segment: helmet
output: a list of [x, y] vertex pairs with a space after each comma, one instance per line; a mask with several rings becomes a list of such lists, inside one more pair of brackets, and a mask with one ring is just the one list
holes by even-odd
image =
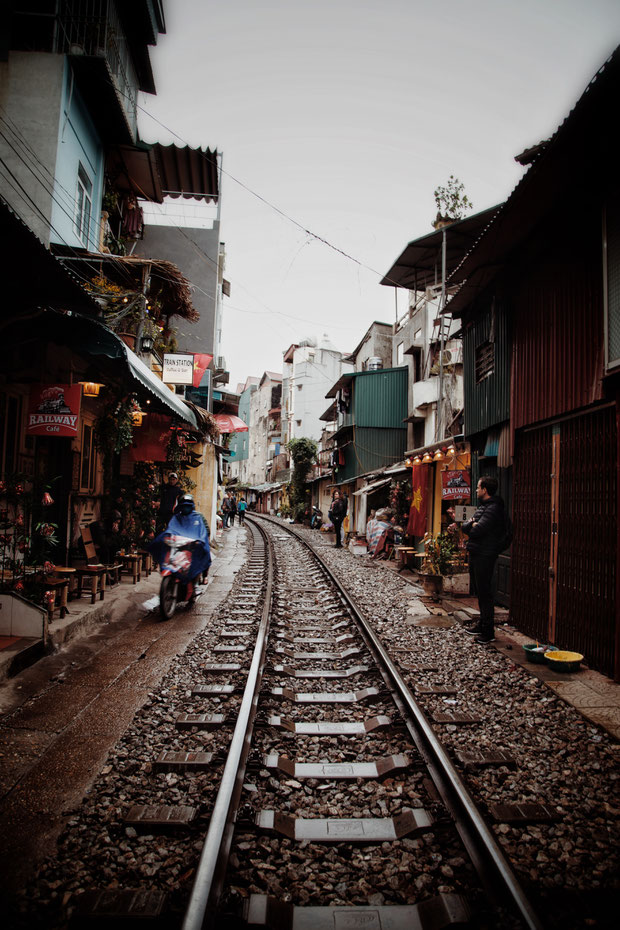
[[184, 494], [179, 497], [177, 507], [178, 511], [182, 514], [187, 515], [191, 514], [195, 508], [194, 501], [193, 497], [189, 494]]

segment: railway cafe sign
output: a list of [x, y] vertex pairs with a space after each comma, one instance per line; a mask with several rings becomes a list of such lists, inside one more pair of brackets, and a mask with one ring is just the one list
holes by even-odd
[[81, 384], [72, 385], [64, 384], [42, 385], [32, 385], [30, 393], [26, 431], [27, 436], [46, 436], [69, 437], [73, 438], [77, 436], [81, 397]]
[[469, 472], [465, 470], [446, 470], [441, 473], [442, 481], [442, 500], [449, 500], [469, 499], [471, 492], [471, 477]]
[[164, 354], [163, 359], [163, 366], [162, 379], [164, 383], [179, 385], [192, 385], [193, 381], [194, 359], [194, 354]]

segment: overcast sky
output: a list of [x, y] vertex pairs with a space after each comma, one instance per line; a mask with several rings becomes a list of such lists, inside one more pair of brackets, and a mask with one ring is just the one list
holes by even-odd
[[[158, 122], [141, 112], [140, 131], [144, 140], [216, 148], [223, 153], [222, 232], [232, 293], [224, 302], [223, 350], [231, 375], [229, 391], [247, 376], [282, 368], [282, 352], [294, 341], [326, 333], [339, 349], [351, 351], [373, 320], [394, 322], [394, 290], [378, 283], [410, 240], [429, 233], [436, 211], [432, 192], [453, 173], [462, 181], [476, 213], [506, 199], [524, 172], [513, 156], [554, 132], [620, 39], [619, 0], [381, 0], [164, 0], [167, 31], [151, 54], [158, 96], [141, 95], [141, 104]], [[352, 261], [303, 232], [306, 228], [357, 260]], [[406, 291], [399, 292], [399, 311], [405, 309]]]

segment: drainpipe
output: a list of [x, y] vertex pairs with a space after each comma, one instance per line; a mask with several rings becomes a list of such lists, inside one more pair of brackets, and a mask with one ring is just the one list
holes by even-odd
[[439, 382], [439, 390], [437, 406], [436, 435], [437, 440], [443, 439], [443, 357], [445, 341], [444, 324], [442, 314], [445, 306], [446, 288], [446, 257], [447, 241], [446, 226], [442, 231], [442, 282], [439, 312], [440, 326], [440, 349]]

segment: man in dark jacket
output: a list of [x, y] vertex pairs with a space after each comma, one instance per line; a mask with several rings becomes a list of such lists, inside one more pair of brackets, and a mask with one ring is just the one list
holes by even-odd
[[162, 485], [160, 495], [159, 528], [163, 529], [167, 527], [171, 519], [176, 508], [179, 497], [183, 494], [183, 489], [179, 486], [177, 473], [171, 472], [168, 477], [168, 482]]
[[480, 616], [478, 622], [465, 632], [475, 636], [475, 643], [486, 644], [494, 641], [494, 587], [493, 583], [495, 564], [499, 554], [502, 550], [507, 530], [507, 519], [503, 500], [496, 495], [498, 483], [494, 477], [483, 476], [479, 479], [476, 490], [479, 505], [472, 519], [462, 525], [462, 531], [469, 537], [466, 545], [469, 555], [470, 574], [478, 600]]
[[347, 503], [343, 498], [340, 491], [336, 489], [333, 493], [331, 506], [328, 514], [334, 527], [336, 538], [335, 548], [342, 548], [341, 535], [341, 528], [347, 512]]

